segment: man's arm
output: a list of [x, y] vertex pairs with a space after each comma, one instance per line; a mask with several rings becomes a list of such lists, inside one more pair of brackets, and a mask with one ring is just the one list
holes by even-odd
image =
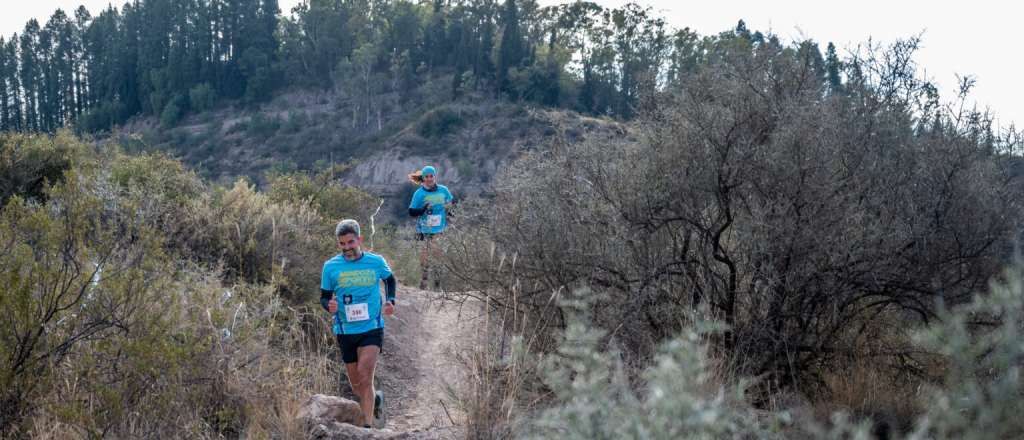
[[326, 311], [330, 311], [329, 308], [329, 303], [333, 297], [333, 291], [329, 290], [321, 289], [321, 293], [320, 304]]
[[396, 284], [396, 280], [393, 274], [384, 280], [385, 284], [385, 293], [386, 301], [390, 301], [394, 306], [395, 302]]

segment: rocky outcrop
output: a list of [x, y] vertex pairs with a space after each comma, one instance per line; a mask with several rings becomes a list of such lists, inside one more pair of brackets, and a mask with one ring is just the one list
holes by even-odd
[[433, 166], [436, 170], [442, 181], [457, 183], [462, 180], [459, 172], [448, 159], [427, 158], [415, 156], [408, 156], [400, 158], [396, 155], [388, 153], [374, 155], [364, 160], [345, 176], [349, 183], [357, 185], [382, 185], [403, 183], [408, 180], [408, 174], [421, 169], [427, 165]]

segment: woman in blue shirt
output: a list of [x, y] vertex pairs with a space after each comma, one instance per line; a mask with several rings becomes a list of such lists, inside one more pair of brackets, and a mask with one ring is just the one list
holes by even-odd
[[441, 257], [441, 248], [438, 237], [446, 229], [448, 221], [447, 212], [453, 198], [446, 186], [436, 184], [436, 173], [433, 167], [427, 166], [422, 170], [408, 175], [411, 181], [422, 186], [414, 193], [409, 209], [410, 216], [417, 217], [416, 226], [416, 239], [425, 242], [421, 253], [421, 264], [423, 272], [420, 288], [426, 290], [431, 265], [435, 266], [435, 274], [434, 289], [440, 291], [438, 264]]

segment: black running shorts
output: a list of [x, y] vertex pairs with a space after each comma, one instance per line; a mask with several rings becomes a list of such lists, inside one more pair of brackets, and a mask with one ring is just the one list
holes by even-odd
[[364, 333], [341, 335], [336, 335], [338, 343], [342, 353], [342, 361], [347, 364], [357, 362], [358, 358], [357, 353], [357, 348], [373, 345], [380, 347], [382, 350], [384, 328], [370, 330]]

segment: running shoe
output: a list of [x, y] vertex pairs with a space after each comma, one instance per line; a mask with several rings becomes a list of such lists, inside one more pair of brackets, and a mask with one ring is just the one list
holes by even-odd
[[377, 391], [375, 395], [375, 404], [372, 419], [372, 424], [375, 429], [383, 429], [386, 423], [385, 399], [383, 391]]

